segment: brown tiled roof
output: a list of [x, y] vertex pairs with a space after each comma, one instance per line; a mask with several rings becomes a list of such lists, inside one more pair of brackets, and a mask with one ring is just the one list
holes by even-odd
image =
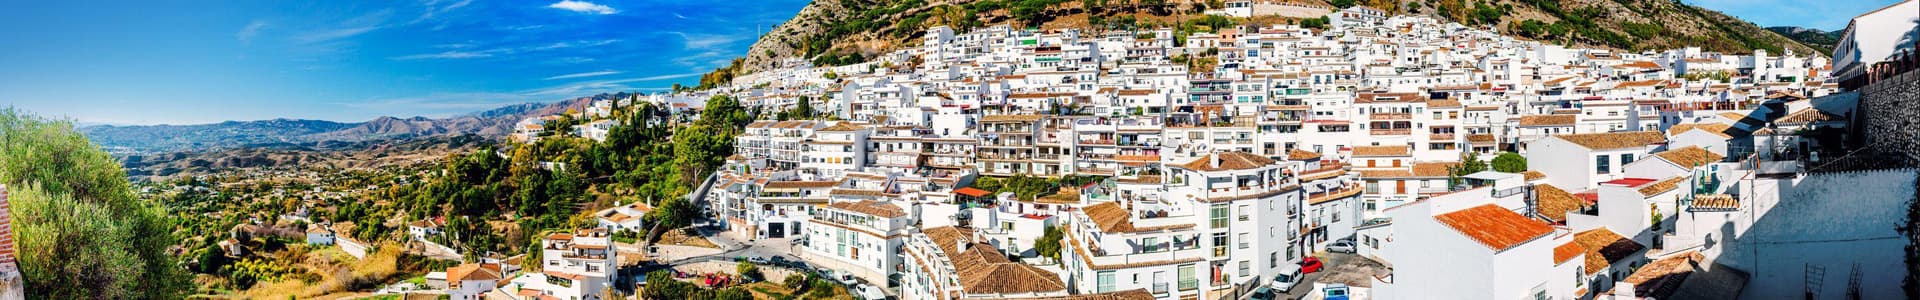
[[1045, 116], [1037, 114], [1021, 114], [1019, 115], [988, 115], [982, 117], [981, 122], [1031, 122], [1039, 120]]
[[1806, 108], [1792, 113], [1775, 120], [1776, 123], [1785, 125], [1798, 124], [1805, 124], [1839, 120], [1843, 117], [1810, 108]]
[[1302, 161], [1309, 161], [1321, 159], [1321, 154], [1315, 152], [1307, 151], [1296, 148], [1289, 150], [1287, 157], [1289, 160]]
[[1730, 195], [1722, 194], [1713, 194], [1711, 195], [1699, 195], [1694, 198], [1691, 205], [1690, 210], [1733, 210], [1738, 209], [1740, 205], [1738, 199]]
[[1491, 134], [1471, 134], [1467, 136], [1467, 140], [1472, 143], [1491, 143], [1496, 142], [1496, 137]]
[[905, 216], [906, 212], [898, 206], [881, 201], [847, 201], [828, 204], [829, 207], [885, 218], [893, 218]]
[[1577, 115], [1529, 115], [1520, 117], [1519, 126], [1570, 126], [1576, 123], [1577, 119]]
[[1432, 100], [1427, 103], [1428, 107], [1433, 108], [1460, 108], [1464, 106], [1459, 101], [1455, 100]]
[[1366, 179], [1397, 178], [1405, 178], [1414, 177], [1411, 171], [1403, 169], [1387, 169], [1385, 170], [1359, 170], [1361, 178]]
[[1354, 103], [1392, 102], [1425, 102], [1428, 98], [1418, 93], [1358, 93]]
[[1593, 274], [1605, 270], [1613, 262], [1617, 262], [1642, 250], [1644, 246], [1604, 228], [1598, 228], [1577, 233], [1573, 242], [1580, 245], [1586, 252], [1586, 274]]
[[1584, 249], [1574, 242], [1570, 242], [1557, 246], [1554, 250], [1554, 256], [1553, 261], [1555, 265], [1566, 262], [1571, 259], [1584, 253]]
[[459, 286], [461, 281], [470, 280], [498, 280], [502, 278], [498, 264], [467, 263], [451, 267], [446, 270], [446, 279], [448, 284], [456, 288]]
[[828, 127], [822, 128], [815, 131], [836, 132], [843, 132], [856, 131], [864, 128], [862, 126], [856, 125], [851, 122], [839, 122], [838, 124]]
[[1698, 130], [1714, 134], [1726, 138], [1732, 138], [1736, 135], [1742, 132], [1727, 124], [1721, 123], [1688, 123], [1686, 124], [1675, 124], [1667, 130], [1670, 135], [1678, 135], [1693, 130]]
[[1542, 172], [1535, 170], [1529, 170], [1521, 173], [1526, 181], [1531, 181], [1538, 180], [1546, 178], [1546, 175]]
[[1690, 146], [1682, 148], [1655, 153], [1654, 156], [1662, 159], [1684, 168], [1688, 168], [1705, 165], [1711, 163], [1720, 161], [1726, 157], [1697, 146]]
[[[1253, 169], [1273, 164], [1276, 162], [1266, 157], [1244, 152], [1234, 151], [1228, 152], [1216, 153], [1203, 156], [1179, 166], [1185, 169], [1199, 171], [1240, 170]], [[1213, 157], [1218, 157], [1220, 162], [1218, 167], [1212, 166], [1211, 161]]]
[[1634, 287], [1636, 295], [1665, 298], [1674, 294], [1693, 273], [1701, 269], [1695, 265], [1704, 263], [1706, 256], [1695, 250], [1681, 254], [1669, 256], [1654, 260], [1642, 266], [1620, 281], [1630, 283]]
[[1655, 182], [1639, 188], [1638, 192], [1645, 196], [1651, 196], [1655, 195], [1676, 189], [1685, 178], [1677, 176]]
[[1550, 184], [1535, 184], [1534, 189], [1539, 208], [1539, 213], [1544, 217], [1555, 222], [1564, 222], [1567, 212], [1584, 209], [1588, 206], [1585, 200]]
[[1528, 218], [1494, 204], [1487, 204], [1434, 216], [1437, 221], [1450, 227], [1469, 238], [1498, 252], [1551, 233], [1553, 229], [1545, 223]]
[[1635, 132], [1621, 132], [1574, 134], [1558, 135], [1552, 136], [1592, 150], [1607, 150], [1637, 147], [1665, 143], [1667, 138], [1658, 131], [1639, 131]]
[[1030, 298], [1024, 298], [1027, 300], [1149, 300], [1158, 299], [1145, 289], [1134, 289], [1134, 290], [1089, 294], [1081, 294], [1062, 296]]
[[769, 181], [764, 184], [764, 188], [821, 188], [832, 187], [839, 184], [839, 181]]
[[[967, 293], [982, 294], [1013, 294], [1040, 293], [1065, 290], [1065, 285], [1056, 274], [1027, 264], [1012, 261], [990, 244], [973, 239], [973, 229], [950, 227], [929, 228], [923, 231], [934, 244], [947, 255], [959, 276], [959, 284]], [[969, 245], [964, 251], [958, 247], [962, 244]]]
[[1454, 162], [1415, 162], [1411, 168], [1411, 175], [1418, 177], [1445, 177], [1449, 176], [1451, 172], [1450, 168], [1457, 167], [1460, 163]]
[[1083, 208], [1082, 210], [1095, 224], [1102, 232], [1111, 233], [1123, 233], [1152, 231], [1166, 229], [1174, 229], [1192, 227], [1192, 224], [1182, 225], [1175, 225], [1160, 227], [1135, 227], [1131, 222], [1131, 213], [1114, 202], [1104, 202]]
[[1385, 157], [1406, 156], [1410, 155], [1410, 150], [1408, 146], [1402, 145], [1387, 145], [1383, 146], [1355, 146], [1352, 150], [1353, 157]]

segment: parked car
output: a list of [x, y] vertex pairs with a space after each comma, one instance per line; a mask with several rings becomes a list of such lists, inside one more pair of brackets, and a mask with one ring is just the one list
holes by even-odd
[[770, 261], [767, 258], [759, 256], [748, 257], [747, 261], [751, 263], [758, 264], [766, 264]]
[[1283, 265], [1270, 283], [1269, 286], [1273, 289], [1283, 293], [1288, 293], [1298, 285], [1302, 279], [1301, 265]]
[[1340, 240], [1328, 245], [1325, 249], [1329, 252], [1344, 253], [1355, 253], [1356, 251], [1355, 245], [1350, 241], [1344, 240]]
[[1324, 267], [1323, 263], [1316, 257], [1309, 256], [1303, 259], [1299, 264], [1302, 274], [1309, 274], [1321, 271]]
[[886, 299], [885, 293], [878, 288], [867, 284], [860, 284], [855, 287], [854, 291], [860, 298], [868, 300], [882, 300]]
[[1345, 300], [1349, 299], [1349, 290], [1347, 286], [1343, 284], [1332, 284], [1322, 289], [1323, 299], [1328, 300]]
[[1259, 287], [1248, 296], [1248, 300], [1272, 300], [1276, 299], [1276, 294], [1274, 290], [1270, 288], [1264, 287]]

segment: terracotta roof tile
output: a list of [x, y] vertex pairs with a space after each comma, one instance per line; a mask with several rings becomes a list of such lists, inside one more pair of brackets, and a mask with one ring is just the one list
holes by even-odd
[[1555, 222], [1564, 222], [1567, 212], [1584, 209], [1589, 206], [1585, 200], [1550, 184], [1535, 184], [1534, 189], [1539, 209], [1539, 214], [1548, 219]]
[[1354, 146], [1351, 153], [1355, 157], [1389, 157], [1406, 156], [1410, 155], [1410, 150], [1408, 146], [1402, 145], [1388, 145], [1384, 146]]
[[1552, 228], [1547, 224], [1524, 216], [1493, 204], [1488, 204], [1433, 216], [1437, 221], [1450, 227], [1471, 239], [1497, 251], [1502, 251], [1546, 235], [1552, 232]]
[[1841, 116], [1831, 114], [1811, 108], [1807, 108], [1792, 113], [1775, 120], [1776, 124], [1791, 125], [1806, 124], [1822, 122], [1841, 120]]
[[1705, 165], [1723, 160], [1726, 157], [1697, 146], [1689, 146], [1687, 147], [1655, 153], [1654, 156], [1662, 159], [1684, 168], [1688, 168]]
[[1318, 160], [1322, 157], [1321, 154], [1296, 148], [1289, 150], [1287, 157], [1289, 160], [1302, 161], [1309, 161]]
[[1690, 131], [1697, 130], [1714, 134], [1726, 138], [1732, 138], [1736, 135], [1745, 135], [1742, 131], [1734, 128], [1730, 125], [1722, 123], [1689, 123], [1685, 124], [1675, 124], [1668, 129], [1669, 135], [1678, 135]]
[[905, 216], [906, 212], [898, 206], [882, 201], [846, 201], [828, 204], [829, 207], [839, 209], [886, 218], [895, 218]]
[[1657, 144], [1666, 143], [1666, 136], [1656, 131], [1638, 131], [1636, 132], [1618, 132], [1577, 134], [1555, 135], [1551, 137], [1567, 141], [1593, 150], [1607, 150], [1640, 147]]
[[1519, 126], [1570, 126], [1576, 123], [1577, 119], [1577, 115], [1559, 115], [1532, 115], [1522, 116], [1519, 121]]
[[[1179, 166], [1185, 169], [1199, 171], [1242, 170], [1254, 169], [1274, 164], [1276, 161], [1270, 158], [1245, 152], [1233, 151], [1206, 155]], [[1212, 159], [1217, 156], [1220, 162], [1217, 167], [1212, 165]]]
[[1597, 228], [1575, 234], [1574, 242], [1584, 249], [1586, 254], [1586, 274], [1593, 274], [1607, 269], [1614, 262], [1618, 262], [1646, 248], [1631, 240], [1623, 237], [1606, 228]]
[[1645, 196], [1651, 196], [1673, 190], [1678, 188], [1680, 183], [1687, 178], [1676, 176], [1643, 186], [1638, 189], [1638, 192]]
[[1574, 242], [1570, 242], [1557, 246], [1554, 250], [1554, 256], [1553, 261], [1556, 265], [1567, 262], [1567, 261], [1584, 253], [1584, 249]]

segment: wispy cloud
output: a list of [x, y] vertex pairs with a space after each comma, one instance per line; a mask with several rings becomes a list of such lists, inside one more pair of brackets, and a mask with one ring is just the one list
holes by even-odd
[[263, 20], [254, 20], [240, 30], [235, 35], [236, 39], [244, 43], [249, 42], [263, 30], [270, 26], [270, 24]]
[[654, 81], [661, 80], [685, 78], [703, 75], [703, 73], [685, 73], [681, 74], [675, 74], [651, 76], [648, 77], [632, 78], [632, 81], [627, 82], [635, 82]]
[[422, 3], [424, 10], [420, 16], [409, 22], [409, 24], [417, 23], [432, 19], [438, 15], [446, 13], [456, 9], [470, 5], [473, 0], [462, 0], [445, 3], [444, 7], [441, 5], [442, 0], [427, 0]]
[[683, 38], [685, 47], [689, 49], [703, 49], [727, 45], [747, 37], [743, 35], [704, 34], [698, 33], [670, 32]]
[[386, 19], [392, 15], [392, 10], [388, 9], [366, 14], [341, 22], [340, 26], [303, 33], [295, 37], [295, 41], [306, 44], [321, 43], [353, 37], [384, 27]]
[[610, 75], [619, 74], [623, 72], [610, 70], [602, 70], [604, 71], [585, 72], [553, 76], [544, 78], [543, 80], [549, 80], [568, 79], [575, 78], [592, 77]]
[[673, 16], [679, 19], [689, 19], [689, 18], [679, 13], [672, 13], [672, 17]]
[[546, 7], [566, 10], [581, 13], [607, 15], [616, 13], [619, 11], [609, 6], [583, 1], [563, 0]]
[[443, 52], [418, 54], [401, 56], [390, 58], [394, 60], [424, 60], [447, 59], [459, 59], [478, 58], [491, 57], [495, 55], [491, 52], [481, 51], [445, 51]]

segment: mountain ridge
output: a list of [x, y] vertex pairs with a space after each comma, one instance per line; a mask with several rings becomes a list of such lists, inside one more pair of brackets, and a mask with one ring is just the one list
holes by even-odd
[[445, 136], [472, 135], [489, 139], [499, 139], [510, 133], [514, 124], [526, 117], [559, 114], [584, 108], [593, 100], [609, 96], [604, 94], [555, 102], [532, 102], [508, 105], [493, 109], [441, 118], [383, 116], [361, 122], [344, 122], [280, 118], [250, 121], [231, 120], [215, 123], [183, 125], [96, 125], [77, 128], [84, 135], [117, 155], [153, 154], [180, 151], [213, 151], [250, 148], [283, 148], [322, 145], [331, 142], [360, 142]]

